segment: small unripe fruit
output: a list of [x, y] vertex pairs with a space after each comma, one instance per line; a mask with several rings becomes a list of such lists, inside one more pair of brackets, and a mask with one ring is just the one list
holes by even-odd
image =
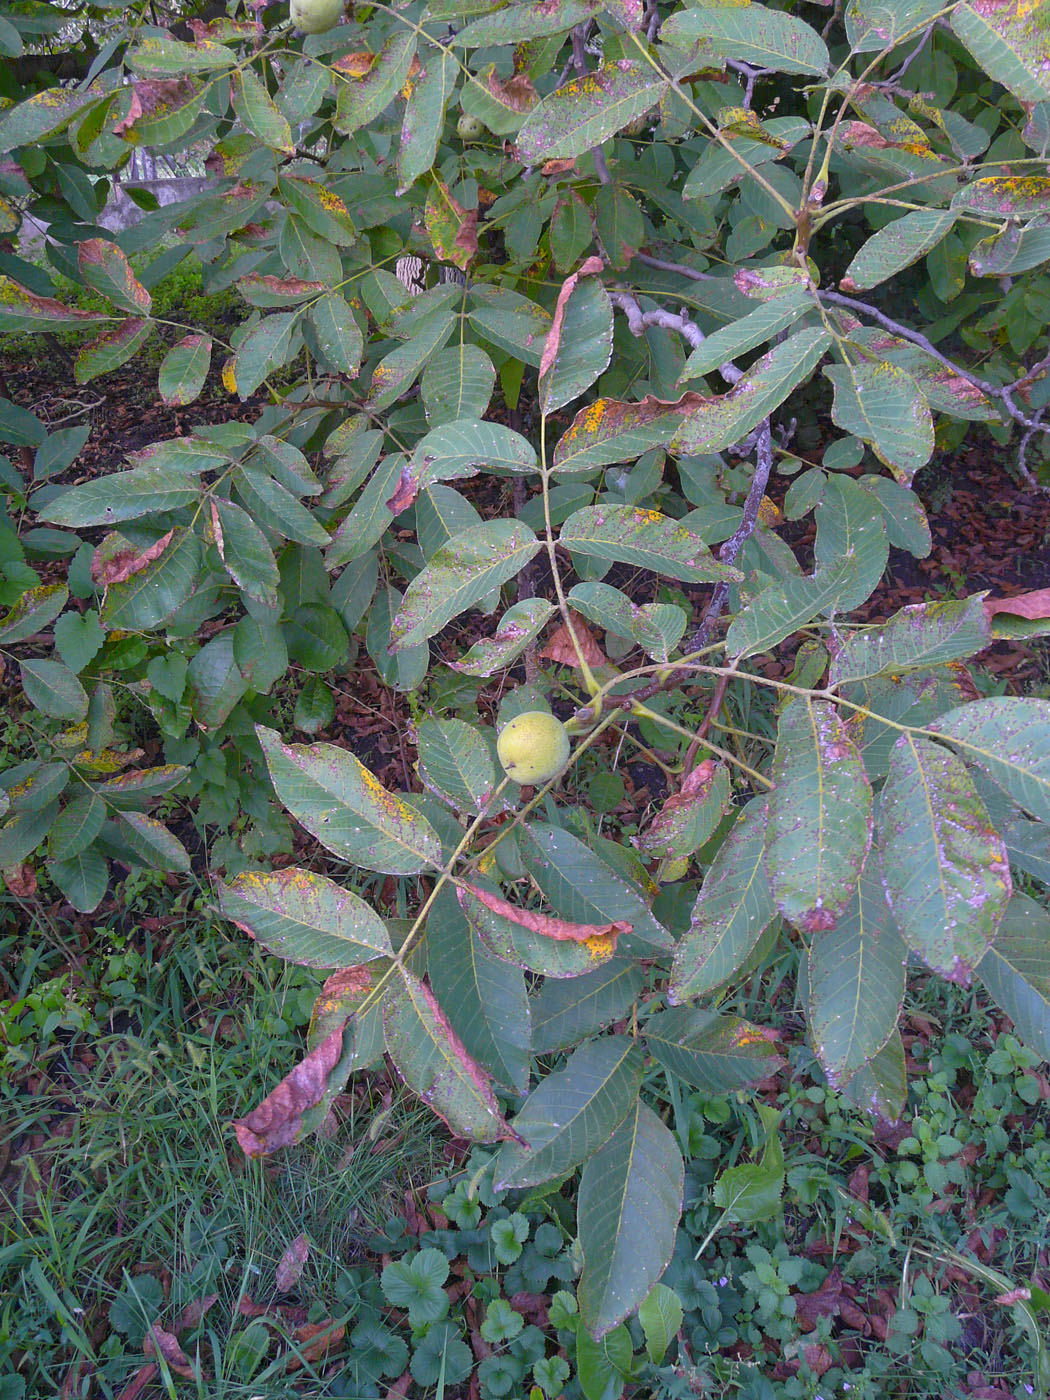
[[344, 12], [344, 0], [290, 0], [290, 17], [294, 26], [306, 34], [321, 34], [333, 28]]
[[457, 134], [460, 138], [466, 141], [478, 140], [486, 131], [484, 123], [476, 117], [463, 112], [458, 119], [456, 128]]
[[528, 712], [517, 716], [509, 722], [500, 734], [497, 743], [498, 757], [508, 777], [520, 784], [540, 785], [556, 777], [566, 766], [570, 753], [570, 738], [562, 722], [547, 712]]

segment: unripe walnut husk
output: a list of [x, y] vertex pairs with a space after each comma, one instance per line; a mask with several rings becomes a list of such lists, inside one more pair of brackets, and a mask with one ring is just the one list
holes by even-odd
[[296, 28], [307, 34], [318, 34], [326, 32], [334, 27], [344, 12], [344, 0], [290, 0], [290, 18]]
[[498, 737], [497, 746], [498, 757], [508, 777], [521, 785], [541, 785], [556, 777], [565, 767], [569, 759], [571, 746], [569, 736], [562, 722], [549, 713], [536, 711], [518, 715], [507, 724]]

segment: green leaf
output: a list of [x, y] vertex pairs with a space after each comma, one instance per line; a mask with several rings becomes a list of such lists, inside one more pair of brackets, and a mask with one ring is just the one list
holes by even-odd
[[1001, 697], [976, 701], [951, 710], [931, 726], [960, 747], [966, 760], [976, 764], [1019, 804], [1041, 820], [1050, 822], [1050, 702], [1045, 700]]
[[241, 123], [266, 147], [286, 155], [294, 155], [295, 147], [288, 121], [278, 109], [264, 86], [250, 66], [241, 66], [230, 73], [230, 91], [232, 106]]
[[744, 4], [702, 6], [681, 11], [674, 15], [665, 38], [694, 40], [705, 39], [717, 55], [779, 72], [821, 76], [829, 71], [830, 61], [827, 46], [817, 32], [796, 16], [745, 0]]
[[915, 210], [892, 222], [869, 237], [852, 259], [840, 284], [844, 291], [850, 292], [870, 289], [889, 279], [925, 255], [943, 239], [957, 221], [959, 215], [953, 210]]
[[67, 858], [50, 860], [45, 864], [48, 874], [72, 906], [80, 912], [90, 913], [95, 910], [105, 895], [109, 881], [109, 868], [107, 860], [97, 849], [90, 847], [76, 855]]
[[[341, 70], [339, 60], [332, 66], [336, 76], [337, 104], [333, 124], [338, 132], [349, 135], [370, 123], [382, 113], [406, 82], [417, 47], [417, 32], [407, 27], [398, 28], [384, 43], [367, 72], [357, 78]], [[348, 60], [352, 62], [357, 56], [349, 53]]]
[[49, 763], [30, 762], [7, 769], [0, 778], [12, 813], [36, 811], [48, 806], [66, 789], [70, 778], [69, 768], [63, 762]]
[[522, 971], [490, 953], [464, 915], [450, 886], [440, 890], [427, 918], [427, 953], [428, 973], [433, 991], [470, 1055], [481, 1063], [498, 1081], [518, 1094], [526, 1094], [529, 1084], [530, 1044], [530, 1007]]
[[[66, 307], [55, 299], [37, 295], [5, 275], [0, 275], [0, 329], [4, 332], [42, 333], [65, 329], [76, 329], [113, 319], [105, 313]], [[52, 98], [69, 90], [50, 88], [37, 96]], [[4, 120], [0, 116], [0, 130]]]
[[843, 595], [853, 590], [858, 573], [857, 559], [848, 554], [812, 575], [775, 583], [762, 590], [735, 618], [726, 635], [726, 653], [737, 660], [754, 653], [767, 652], [821, 614], [836, 610]]
[[106, 805], [95, 793], [87, 793], [75, 798], [62, 809], [49, 832], [49, 850], [54, 857], [65, 862], [82, 854], [95, 840], [101, 831], [106, 817]]
[[105, 332], [80, 348], [74, 362], [74, 378], [77, 384], [83, 384], [100, 375], [118, 368], [134, 355], [150, 336], [154, 328], [153, 320], [128, 318], [113, 329]]
[[764, 860], [766, 818], [764, 797], [755, 798], [745, 806], [722, 843], [708, 871], [693, 911], [690, 927], [675, 949], [667, 997], [671, 1004], [680, 1004], [722, 985], [741, 967], [776, 914]]
[[159, 392], [164, 403], [170, 407], [184, 406], [196, 400], [202, 391], [210, 368], [212, 345], [211, 336], [195, 333], [183, 337], [169, 350], [160, 366], [158, 384]]
[[776, 1034], [737, 1016], [719, 1015], [698, 1006], [677, 1006], [649, 1018], [645, 1025], [645, 1043], [650, 1052], [670, 1074], [711, 1095], [723, 1095], [757, 1083], [773, 1074], [787, 1063], [774, 1049]]
[[983, 956], [977, 967], [977, 976], [997, 1003], [1011, 1019], [1022, 1041], [1044, 1059], [1050, 1058], [1050, 916], [1038, 902], [1019, 892], [1011, 898], [994, 943]]
[[621, 60], [604, 64], [592, 73], [565, 83], [532, 110], [517, 135], [516, 146], [523, 160], [532, 165], [553, 158], [576, 157], [594, 148], [658, 103], [667, 88], [667, 81], [658, 70], [646, 65]]
[[79, 243], [77, 250], [78, 269], [85, 282], [115, 305], [134, 316], [147, 315], [151, 308], [151, 296], [135, 275], [125, 254], [116, 244], [102, 238], [92, 238]]
[[462, 420], [480, 420], [488, 408], [495, 381], [495, 370], [489, 356], [478, 346], [461, 341], [435, 353], [428, 362], [421, 380], [421, 393], [428, 421], [432, 428]]
[[278, 190], [311, 231], [321, 239], [338, 246], [348, 246], [355, 241], [357, 234], [350, 212], [344, 201], [335, 191], [319, 181], [300, 175], [281, 173], [278, 184]]
[[560, 319], [556, 318], [544, 349], [539, 382], [541, 411], [546, 415], [578, 398], [607, 368], [611, 359], [613, 336], [613, 308], [608, 294], [600, 282], [591, 277], [576, 280], [576, 273], [565, 286], [573, 283], [566, 298], [565, 287], [559, 300]]
[[173, 617], [192, 596], [201, 579], [203, 550], [200, 539], [189, 529], [176, 527], [170, 534], [161, 553], [125, 580], [108, 586], [101, 612], [102, 623], [110, 629], [147, 630]]
[[313, 675], [306, 679], [296, 699], [293, 722], [295, 728], [310, 735], [318, 733], [330, 726], [335, 714], [335, 701], [330, 686], [318, 675]]
[[991, 630], [983, 603], [984, 594], [977, 594], [965, 600], [911, 605], [900, 610], [886, 623], [849, 634], [831, 662], [828, 683], [833, 686], [877, 675], [902, 672], [969, 658], [990, 644]]
[[162, 823], [139, 812], [127, 811], [117, 813], [121, 824], [120, 837], [147, 868], [188, 873], [191, 868], [190, 858], [180, 840]]
[[602, 505], [578, 510], [565, 521], [560, 532], [559, 543], [574, 553], [607, 561], [625, 563], [652, 570], [666, 577], [688, 582], [742, 581], [743, 577], [737, 570], [714, 559], [704, 541], [677, 521], [656, 511], [616, 505]]
[[285, 538], [305, 544], [324, 546], [331, 542], [327, 532], [317, 521], [309, 509], [296, 499], [285, 486], [261, 470], [242, 464], [238, 468], [234, 481], [235, 488], [249, 514], [255, 521]]
[[126, 807], [137, 808], [147, 799], [162, 795], [175, 790], [189, 775], [191, 770], [181, 765], [169, 764], [147, 769], [132, 769], [94, 786], [93, 790], [108, 806], [118, 809]]
[[690, 855], [708, 841], [730, 807], [730, 788], [728, 771], [725, 766], [698, 765], [683, 781], [681, 788], [666, 800], [650, 822], [632, 842], [648, 858], [679, 859]]
[[878, 1054], [896, 1029], [904, 997], [907, 948], [891, 915], [879, 874], [869, 867], [864, 870], [853, 901], [841, 916], [835, 928], [817, 933], [810, 944], [807, 982], [809, 1001], [809, 1037], [832, 1088], [838, 1088]]
[[514, 1130], [524, 1145], [508, 1144], [502, 1148], [494, 1170], [497, 1190], [543, 1184], [572, 1170], [590, 1157], [626, 1118], [637, 1099], [642, 1080], [643, 1063], [641, 1053], [629, 1038], [616, 1036], [587, 1042], [571, 1055], [564, 1069], [546, 1076], [532, 1092], [514, 1120]]
[[58, 719], [81, 720], [87, 715], [88, 698], [84, 688], [71, 670], [59, 661], [30, 659], [20, 663], [21, 680], [28, 701], [44, 714]]
[[493, 1142], [511, 1135], [488, 1079], [455, 1032], [428, 985], [405, 970], [398, 969], [398, 983], [383, 1007], [386, 1049], [406, 1084], [457, 1134], [480, 1142]]
[[43, 806], [35, 806], [12, 817], [0, 827], [0, 871], [20, 863], [37, 848], [47, 835], [58, 812], [58, 801], [52, 801]]
[[246, 595], [273, 606], [276, 602], [279, 575], [272, 551], [264, 534], [248, 513], [232, 502], [213, 495], [211, 501], [216, 543], [221, 557], [232, 579]]
[[779, 1115], [777, 1111], [760, 1104], [759, 1113], [768, 1134], [761, 1160], [728, 1168], [716, 1180], [712, 1194], [713, 1203], [724, 1211], [727, 1220], [747, 1224], [754, 1224], [771, 1218], [779, 1213], [784, 1183], [784, 1158], [776, 1128]]
[[233, 68], [236, 62], [235, 55], [223, 45], [204, 38], [192, 44], [165, 37], [146, 37], [138, 42], [127, 58], [128, 65], [137, 72], [162, 76], [179, 77], [189, 72], [211, 72], [216, 70]]
[[614, 956], [609, 962], [591, 972], [573, 979], [546, 979], [531, 999], [532, 1033], [532, 1051], [537, 1054], [545, 1054], [566, 1048], [603, 1029], [625, 1014], [642, 991], [645, 981], [644, 974], [633, 959]]
[[558, 915], [575, 923], [600, 925], [620, 921], [632, 923], [634, 933], [624, 936], [626, 947], [633, 949], [634, 938], [667, 950], [671, 945], [670, 935], [651, 913], [648, 896], [642, 888], [614, 869], [593, 850], [576, 837], [559, 827], [534, 822], [518, 830], [518, 845], [525, 868]]
[[[394, 517], [389, 505], [397, 490], [405, 463], [403, 454], [391, 453], [380, 461], [354, 506], [335, 532], [325, 561], [329, 570], [350, 562], [371, 550], [385, 532]], [[370, 444], [366, 461], [372, 456]], [[331, 504], [326, 492], [325, 504]]]
[[260, 694], [267, 694], [273, 686], [287, 671], [289, 659], [287, 645], [282, 631], [277, 625], [262, 622], [247, 615], [240, 619], [233, 629], [234, 660], [245, 681], [252, 690]]
[[610, 1140], [588, 1161], [581, 1176], [577, 1213], [580, 1245], [584, 1262], [577, 1293], [582, 1323], [595, 1338], [605, 1335], [639, 1306], [667, 1268], [673, 1252], [683, 1202], [684, 1164], [674, 1136], [652, 1109], [638, 1100]]
[[907, 1102], [907, 1085], [905, 1053], [899, 1029], [895, 1028], [886, 1044], [869, 1063], [856, 1072], [840, 1092], [851, 1102], [870, 1114], [892, 1123], [900, 1120]]
[[68, 589], [63, 584], [47, 584], [32, 588], [22, 594], [6, 614], [0, 618], [0, 643], [9, 644], [23, 640], [42, 630], [60, 614], [69, 597]]
[[423, 69], [411, 83], [401, 129], [397, 163], [399, 197], [434, 165], [445, 118], [445, 111], [458, 75], [458, 66], [454, 56], [446, 50], [426, 44], [422, 55]]
[[187, 673], [189, 696], [194, 716], [204, 730], [216, 730], [226, 722], [247, 690], [248, 684], [236, 663], [232, 631], [224, 631], [207, 642], [190, 661]]
[[443, 347], [457, 319], [456, 311], [447, 306], [425, 319], [411, 339], [388, 353], [373, 371], [365, 408], [376, 413], [387, 408], [409, 389], [433, 354]]
[[39, 518], [60, 526], [77, 527], [107, 525], [177, 508], [196, 499], [200, 493], [200, 485], [184, 473], [166, 468], [148, 466], [100, 477], [65, 491], [39, 512]]
[[394, 956], [385, 922], [357, 894], [312, 871], [291, 866], [272, 873], [245, 873], [218, 888], [219, 904], [226, 916], [272, 953], [292, 963], [323, 969], [342, 969], [383, 956]]
[[391, 585], [379, 589], [368, 613], [365, 641], [368, 654], [373, 660], [384, 683], [400, 691], [414, 691], [422, 684], [430, 665], [430, 647], [428, 641], [393, 652], [389, 651], [392, 622], [399, 612], [403, 601], [403, 595]]
[[231, 366], [229, 361], [223, 372], [224, 383], [244, 401], [253, 394], [268, 374], [284, 365], [295, 353], [297, 338], [294, 334], [299, 312], [280, 312], [266, 317], [250, 330], [238, 347]]
[[893, 748], [881, 804], [880, 833], [883, 878], [888, 900], [906, 942], [931, 968], [950, 980], [969, 986], [971, 974], [993, 940], [1012, 891], [1006, 851], [961, 760], [945, 748], [917, 734], [904, 733]]
[[95, 95], [75, 87], [49, 86], [0, 114], [0, 148], [9, 151], [34, 144], [43, 138], [59, 131], [83, 108], [95, 100]]
[[955, 33], [988, 76], [1005, 87], [1023, 102], [1037, 102], [1050, 99], [1050, 78], [1046, 75], [1050, 57], [1050, 43], [1042, 25], [1033, 21], [1032, 12], [1023, 0], [1008, 0], [1003, 4], [988, 8], [965, 2], [952, 11], [951, 24]]
[[585, 975], [613, 957], [616, 945], [616, 932], [591, 936], [585, 940], [552, 937], [529, 926], [538, 919], [552, 919], [545, 911], [519, 909], [508, 904], [505, 911], [490, 908], [476, 888], [460, 888], [457, 892], [460, 904], [472, 927], [495, 956], [512, 965], [548, 979], [569, 979]]
[[796, 387], [810, 376], [830, 343], [829, 333], [821, 328], [802, 329], [758, 360], [728, 394], [708, 399], [682, 423], [671, 445], [677, 453], [712, 453], [726, 449], [742, 439], [776, 410]]
[[515, 475], [525, 475], [536, 471], [537, 458], [535, 450], [522, 435], [503, 425], [467, 419], [446, 424], [433, 429], [422, 438], [413, 454], [411, 468], [413, 476], [423, 485], [473, 476], [482, 469]]
[[325, 744], [294, 746], [282, 744], [276, 732], [257, 725], [256, 729], [277, 795], [295, 818], [334, 854], [363, 868], [390, 874], [412, 874], [442, 863], [440, 841], [428, 822], [399, 797], [387, 791], [350, 751]]
[[526, 0], [526, 3], [512, 3], [472, 21], [464, 26], [455, 37], [455, 44], [470, 47], [509, 44], [565, 32], [576, 25], [594, 17], [600, 7], [597, 0], [560, 0], [553, 6], [546, 0]]
[[513, 578], [542, 547], [531, 530], [514, 520], [490, 520], [458, 534], [436, 553], [408, 587], [400, 612], [391, 626], [390, 650], [395, 651], [418, 644], [437, 633], [452, 619], [476, 604], [493, 589]]
[[769, 341], [815, 307], [812, 296], [805, 287], [789, 287], [783, 294], [761, 304], [754, 310], [709, 335], [700, 346], [691, 353], [678, 379], [678, 383], [705, 375], [738, 356]]
[[643, 1329], [647, 1354], [651, 1363], [660, 1366], [670, 1342], [679, 1334], [684, 1317], [682, 1304], [675, 1291], [661, 1283], [657, 1283], [638, 1309], [638, 1317]]
[[547, 600], [533, 598], [513, 604], [502, 617], [492, 637], [475, 642], [459, 662], [449, 662], [453, 669], [468, 675], [486, 677], [512, 664], [539, 635], [554, 612], [554, 605]]
[[469, 313], [470, 322], [482, 339], [533, 366], [539, 367], [543, 347], [551, 326], [550, 313], [524, 297], [506, 288], [475, 286], [470, 289], [471, 309]]
[[823, 371], [834, 387], [832, 418], [836, 425], [871, 445], [879, 459], [891, 468], [897, 480], [908, 486], [919, 468], [929, 461], [934, 448], [934, 432], [930, 409], [915, 380], [905, 369], [883, 360], [828, 366]]
[[881, 510], [868, 492], [843, 473], [835, 473], [828, 482], [826, 490], [815, 513], [817, 528], [814, 556], [817, 571], [834, 569], [844, 558], [856, 558], [857, 572], [855, 582], [839, 596], [835, 605], [838, 610], [849, 611], [865, 602], [881, 581], [888, 559], [888, 541]]
[[792, 699], [781, 712], [773, 764], [774, 789], [767, 798], [766, 869], [775, 903], [787, 919], [810, 935], [833, 927], [855, 894], [872, 840], [872, 790], [862, 762], [834, 705], [805, 696]]
[[309, 317], [316, 331], [318, 347], [325, 362], [333, 370], [354, 377], [359, 372], [363, 348], [362, 333], [350, 307], [344, 298], [333, 292], [319, 299], [309, 310]]
[[427, 719], [417, 727], [417, 741], [420, 778], [426, 786], [448, 801], [455, 811], [477, 813], [483, 811], [489, 804], [499, 780], [492, 752], [476, 728], [459, 719]]
[[1050, 827], [1021, 818], [1005, 827], [1002, 832], [1011, 864], [1040, 880], [1045, 885], [1050, 886]]

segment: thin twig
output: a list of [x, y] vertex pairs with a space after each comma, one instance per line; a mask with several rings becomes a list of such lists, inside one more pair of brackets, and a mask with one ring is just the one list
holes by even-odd
[[655, 269], [683, 275], [691, 280], [702, 281], [711, 281], [718, 280], [714, 275], [699, 271], [684, 264], [664, 260], [643, 252], [635, 253], [635, 259], [645, 265]]
[[[719, 560], [728, 566], [734, 563], [739, 553], [756, 528], [761, 504], [768, 484], [773, 462], [773, 447], [770, 421], [768, 417], [760, 427], [756, 450], [756, 468], [744, 506], [742, 519], [736, 531], [719, 549]], [[691, 652], [701, 650], [708, 645], [712, 631], [728, 600], [729, 584], [722, 580], [716, 585], [702, 621], [694, 636], [686, 645], [685, 650]]]

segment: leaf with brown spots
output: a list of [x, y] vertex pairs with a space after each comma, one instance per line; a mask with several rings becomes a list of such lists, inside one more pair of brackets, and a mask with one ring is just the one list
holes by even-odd
[[153, 1323], [143, 1343], [143, 1353], [149, 1357], [158, 1355], [162, 1357], [171, 1371], [185, 1378], [197, 1380], [197, 1374], [192, 1365], [190, 1359], [182, 1349], [175, 1335], [161, 1328], [159, 1324]]

